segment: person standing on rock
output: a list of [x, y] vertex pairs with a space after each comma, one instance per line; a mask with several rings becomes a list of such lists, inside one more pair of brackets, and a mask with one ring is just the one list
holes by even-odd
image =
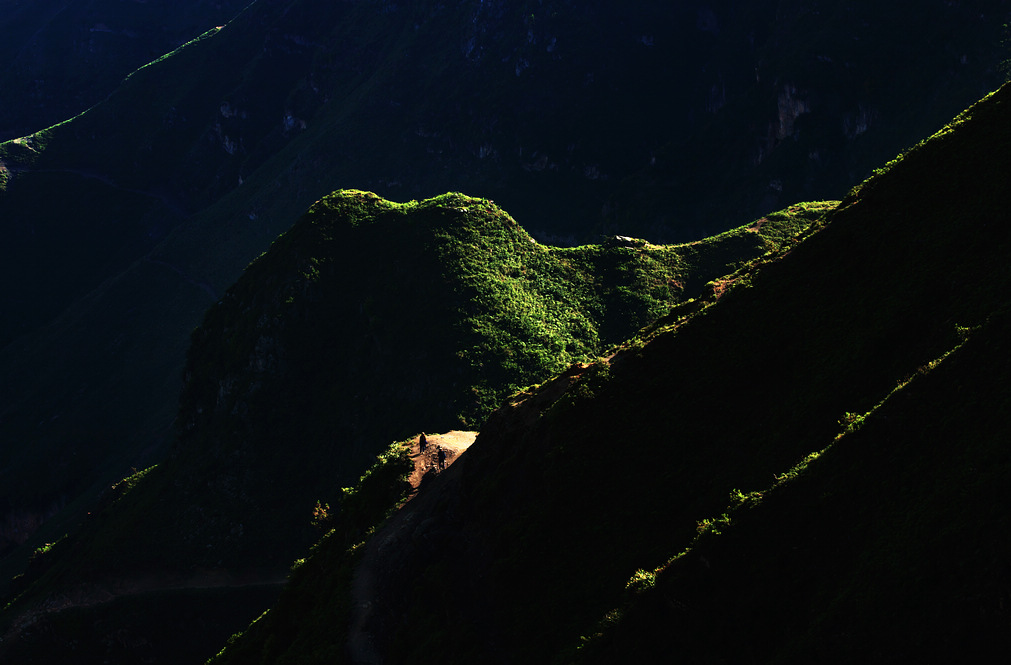
[[446, 453], [444, 449], [440, 446], [437, 453], [438, 465], [440, 469], [444, 470], [446, 467]]
[[424, 432], [421, 432], [419, 439], [419, 452], [425, 452], [427, 445], [427, 441], [426, 436]]

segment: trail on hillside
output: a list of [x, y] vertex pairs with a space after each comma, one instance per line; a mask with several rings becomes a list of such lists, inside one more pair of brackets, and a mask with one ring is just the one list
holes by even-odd
[[[414, 442], [411, 457], [415, 464], [414, 469], [408, 479], [413, 489], [411, 497], [417, 492], [426, 476], [433, 477], [450, 466], [456, 458], [472, 444], [477, 436], [477, 432], [465, 431], [452, 431], [440, 435], [420, 435]], [[445, 464], [440, 469], [439, 456], [440, 448], [445, 454]], [[420, 450], [420, 440], [422, 436], [428, 441], [425, 450]]]
[[[354, 664], [361, 665], [382, 663], [382, 659], [365, 627], [372, 612], [376, 580], [380, 573], [377, 563], [384, 548], [395, 540], [398, 532], [409, 525], [410, 518], [408, 512], [401, 510], [381, 531], [371, 538], [352, 579], [351, 592], [352, 612], [347, 644]], [[453, 431], [440, 435], [421, 435], [415, 439], [412, 449], [411, 458], [414, 462], [414, 469], [408, 479], [413, 488], [408, 502], [417, 494], [423, 484], [427, 484], [436, 478], [455, 461], [474, 441], [478, 433], [469, 431]], [[427, 442], [421, 450], [421, 437]]]

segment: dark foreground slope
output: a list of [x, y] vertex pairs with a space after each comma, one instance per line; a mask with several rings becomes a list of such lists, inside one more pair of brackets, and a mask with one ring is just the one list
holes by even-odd
[[[602, 0], [407, 2], [304, 0], [258, 0], [225, 26], [133, 73], [107, 100], [72, 120], [0, 147], [0, 282], [14, 285], [0, 293], [0, 551], [16, 550], [0, 569], [18, 569], [31, 550], [65, 532], [59, 521], [34, 530], [63, 508], [85, 510], [81, 496], [159, 458], [167, 449], [189, 333], [254, 256], [316, 200], [338, 187], [359, 187], [402, 201], [458, 189], [492, 197], [514, 213], [536, 237], [586, 238], [604, 228], [657, 241], [695, 239], [748, 221], [793, 201], [839, 197], [875, 165], [934, 128], [997, 84], [1001, 26], [1009, 9], [1008, 0], [872, 2], [651, 0], [630, 5]], [[65, 17], [100, 3], [60, 3]], [[117, 10], [164, 7], [153, 3], [114, 3]], [[122, 24], [95, 18], [116, 31]]]
[[[310, 521], [316, 500], [334, 503], [384, 447], [421, 429], [431, 432], [478, 427], [507, 395], [603, 352], [737, 264], [789, 244], [835, 203], [801, 205], [707, 240], [679, 246], [658, 246], [626, 237], [577, 248], [551, 248], [535, 242], [508, 214], [488, 200], [448, 194], [421, 202], [392, 203], [370, 193], [347, 189], [323, 198], [246, 271], [193, 333], [178, 421], [180, 435], [167, 461], [116, 485], [81, 529], [34, 559], [26, 574], [15, 582], [16, 601], [3, 613], [4, 656], [28, 663], [71, 657], [77, 662], [192, 661], [201, 646], [208, 657], [226, 637], [265, 608], [294, 558], [303, 554], [315, 537]], [[184, 646], [170, 639], [175, 630], [190, 632]], [[177, 623], [183, 607], [189, 623]]]
[[[1011, 277], [1006, 175], [1011, 167], [1011, 88], [1005, 87], [972, 107], [949, 126], [855, 189], [818, 232], [778, 261], [756, 264], [733, 280], [720, 280], [708, 304], [695, 314], [683, 307], [608, 360], [574, 370], [513, 400], [492, 416], [474, 444], [431, 490], [422, 492], [377, 534], [379, 544], [366, 563], [382, 580], [375, 595], [365, 600], [311, 593], [325, 587], [342, 556], [325, 540], [307, 563], [319, 578], [282, 596], [278, 616], [266, 615], [219, 662], [319, 662], [336, 657], [360, 658], [363, 643], [387, 662], [549, 662], [584, 658], [594, 662], [663, 662], [682, 654], [688, 662], [855, 661], [908, 662], [909, 653], [952, 657], [993, 653], [1006, 644], [1009, 543], [1007, 520], [1008, 451], [1006, 330]], [[319, 631], [327, 616], [345, 617], [354, 634]]]
[[1007, 599], [1011, 593], [1008, 483], [1011, 473], [1008, 427], [1011, 321], [1004, 308], [964, 334], [967, 339], [947, 355], [921, 367], [868, 413], [850, 417], [844, 434], [760, 491], [733, 494], [724, 512], [700, 523], [700, 535], [689, 548], [660, 569], [640, 572], [631, 579], [622, 605], [606, 615], [577, 661], [582, 663], [655, 662], [675, 655], [687, 662], [817, 662], [821, 663], [945, 661], [984, 662], [1007, 649], [1011, 617]]

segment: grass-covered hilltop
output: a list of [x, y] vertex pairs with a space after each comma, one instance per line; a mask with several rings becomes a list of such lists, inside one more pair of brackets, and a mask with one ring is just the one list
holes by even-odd
[[573, 245], [597, 242], [601, 235], [635, 236], [657, 244], [694, 241], [753, 221], [799, 201], [837, 200], [878, 166], [999, 85], [1008, 51], [1002, 28], [1011, 16], [1011, 0], [927, 1], [725, 0], [642, 0], [633, 4], [602, 0], [296, 0], [0, 1], [0, 137], [18, 136], [0, 143], [0, 282], [0, 385], [0, 580], [21, 572], [34, 550], [60, 537], [92, 505], [103, 487], [162, 460], [173, 443], [173, 422], [190, 333], [254, 258], [316, 201], [337, 189], [358, 188], [401, 203], [455, 190], [494, 199], [542, 243]]
[[[510, 395], [608, 351], [680, 302], [687, 307], [739, 264], [792, 247], [836, 202], [798, 205], [703, 241], [663, 246], [628, 237], [610, 237], [600, 244], [558, 249], [537, 243], [510, 215], [490, 201], [452, 193], [419, 202], [393, 203], [367, 192], [343, 189], [320, 200], [261, 256], [210, 311], [192, 337], [177, 421], [178, 439], [166, 461], [115, 486], [79, 530], [34, 557], [26, 574], [14, 581], [14, 601], [2, 615], [8, 653], [22, 662], [45, 662], [51, 658], [180, 661], [215, 648], [269, 605], [293, 560], [303, 555], [319, 533], [311, 527], [314, 506], [332, 504], [342, 523], [360, 526], [344, 535], [355, 539], [389, 508], [366, 500], [360, 517], [351, 517], [340, 487], [352, 486], [382, 450], [417, 433], [477, 428]], [[118, 650], [105, 644], [115, 631], [126, 631], [133, 646]], [[59, 612], [48, 611], [54, 596], [71, 599]], [[180, 644], [166, 624], [190, 635]], [[395, 487], [379, 497], [400, 496]]]
[[1011, 158], [1011, 87], [1004, 87], [875, 174], [818, 223], [816, 232], [789, 252], [759, 260], [712, 286], [709, 297], [674, 310], [612, 355], [518, 394], [490, 417], [474, 444], [449, 470], [392, 516], [362, 546], [336, 528], [297, 568], [276, 607], [230, 644], [213, 663], [420, 662], [840, 662], [979, 661], [999, 652], [1009, 633], [1009, 525], [1008, 328], [1011, 236], [1006, 205]]

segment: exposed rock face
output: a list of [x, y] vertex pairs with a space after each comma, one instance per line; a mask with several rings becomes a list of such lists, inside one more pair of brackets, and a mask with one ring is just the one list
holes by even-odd
[[862, 103], [858, 107], [857, 111], [849, 113], [843, 116], [842, 122], [844, 135], [850, 140], [855, 139], [869, 130], [877, 119], [878, 113], [872, 108]]
[[779, 141], [794, 135], [794, 125], [797, 118], [810, 110], [810, 106], [792, 84], [785, 84], [778, 96], [778, 121], [775, 127], [775, 136]]
[[57, 513], [62, 506], [60, 503], [55, 502], [45, 510], [31, 510], [24, 508], [12, 508], [4, 512], [0, 519], [0, 553], [5, 553], [14, 547], [25, 542], [45, 520]]

